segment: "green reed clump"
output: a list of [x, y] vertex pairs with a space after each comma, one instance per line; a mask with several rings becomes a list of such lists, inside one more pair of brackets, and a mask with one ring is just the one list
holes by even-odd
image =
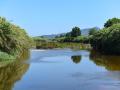
[[24, 29], [20, 28], [20, 27], [13, 24], [8, 21], [4, 18], [0, 17], [0, 53], [1, 51], [0, 56], [0, 58], [11, 58], [13, 56], [19, 56], [19, 54], [23, 52], [23, 50], [29, 49], [31, 46], [32, 40], [27, 34]]

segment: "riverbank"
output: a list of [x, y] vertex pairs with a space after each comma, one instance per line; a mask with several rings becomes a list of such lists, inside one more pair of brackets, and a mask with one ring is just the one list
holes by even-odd
[[27, 34], [25, 30], [16, 25], [11, 23], [4, 18], [0, 17], [0, 58], [1, 62], [3, 60], [12, 60], [17, 58], [21, 56], [21, 52], [22, 54], [24, 50], [28, 50], [32, 45], [32, 38], [30, 38], [28, 34]]
[[81, 50], [86, 49], [88, 50], [89, 48], [89, 50], [92, 49], [90, 44], [76, 43], [70, 43], [72, 42], [66, 43], [52, 42], [44, 42], [40, 43], [39, 44], [37, 43], [36, 45], [36, 49], [51, 49], [60, 48], [64, 48], [77, 49]]

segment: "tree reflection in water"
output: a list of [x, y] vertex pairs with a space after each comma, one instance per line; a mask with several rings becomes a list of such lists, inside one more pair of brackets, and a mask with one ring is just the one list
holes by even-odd
[[77, 56], [78, 55], [74, 56], [71, 56], [72, 61], [77, 64], [80, 63], [81, 59], [81, 55]]
[[10, 64], [3, 65], [3, 62], [0, 62], [0, 90], [12, 90], [13, 87], [15, 83], [16, 82], [22, 78], [22, 77], [28, 69], [29, 68], [29, 64], [22, 63], [24, 62], [22, 61], [28, 60], [29, 56], [29, 52], [25, 52], [20, 56], [23, 56], [13, 62], [9, 63]]
[[96, 65], [105, 67], [107, 70], [114, 71], [120, 71], [120, 56], [113, 56], [107, 55], [103, 55], [94, 51], [91, 51], [90, 57], [90, 61], [91, 59]]

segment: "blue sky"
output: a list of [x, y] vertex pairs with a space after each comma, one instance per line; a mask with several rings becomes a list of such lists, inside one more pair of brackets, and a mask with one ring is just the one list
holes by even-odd
[[69, 32], [73, 26], [78, 26], [82, 29], [84, 28], [88, 28], [96, 26], [102, 28], [106, 20], [110, 18], [117, 17], [119, 18], [120, 16], [120, 0], [0, 0], [0, 16], [6, 17], [9, 20], [25, 29], [31, 36], [36, 36], [46, 34], [54, 34], [56, 33]]

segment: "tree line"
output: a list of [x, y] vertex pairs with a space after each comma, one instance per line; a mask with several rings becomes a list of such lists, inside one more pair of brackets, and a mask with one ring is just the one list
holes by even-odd
[[78, 27], [73, 27], [71, 32], [66, 33], [66, 34], [56, 38], [57, 41], [62, 42], [74, 42], [83, 43], [87, 44], [85, 43], [91, 44], [91, 45], [93, 49], [105, 54], [120, 54], [120, 19], [118, 18], [113, 18], [108, 20], [107, 20], [104, 25], [104, 28], [103, 28], [99, 30], [96, 28], [92, 28], [89, 30], [89, 34], [90, 35], [86, 36], [81, 35], [81, 29]]

